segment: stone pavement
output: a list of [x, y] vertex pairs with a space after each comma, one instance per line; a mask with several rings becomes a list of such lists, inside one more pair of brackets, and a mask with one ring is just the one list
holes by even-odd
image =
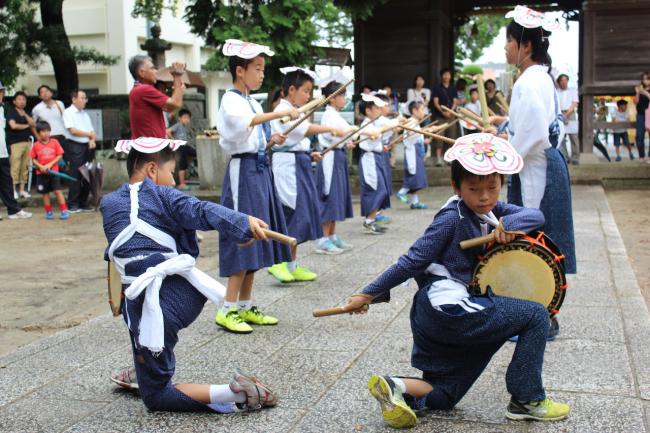
[[[135, 395], [114, 388], [107, 379], [111, 372], [130, 363], [130, 349], [123, 321], [106, 315], [38, 341], [0, 358], [0, 432], [135, 432], [297, 432], [391, 432], [382, 422], [377, 404], [364, 386], [371, 373], [409, 375], [418, 373], [410, 367], [411, 337], [408, 318], [410, 300], [415, 290], [415, 283], [393, 289], [393, 302], [372, 307], [367, 316], [341, 316], [313, 319], [311, 309], [339, 304], [393, 262], [427, 226], [435, 211], [410, 212], [401, 204], [389, 212], [395, 219], [386, 236], [363, 235], [360, 217], [340, 225], [340, 233], [356, 247], [351, 253], [330, 257], [314, 255], [311, 244], [301, 247], [301, 263], [320, 272], [320, 278], [312, 284], [277, 285], [264, 271], [259, 273], [256, 295], [259, 305], [282, 318], [278, 327], [257, 328], [253, 334], [239, 337], [219, 330], [212, 322], [215, 307], [208, 304], [200, 318], [181, 334], [177, 352], [177, 381], [225, 383], [235, 367], [257, 374], [279, 393], [281, 400], [278, 408], [240, 415], [149, 413]], [[650, 319], [604, 193], [600, 186], [575, 186], [573, 195], [580, 274], [569, 278], [570, 286], [560, 318], [562, 330], [558, 339], [547, 346], [544, 379], [550, 397], [571, 403], [573, 411], [569, 420], [549, 424], [506, 421], [503, 413], [509, 398], [503, 377], [515, 344], [507, 343], [466, 397], [450, 412], [430, 412], [422, 416], [412, 432], [575, 432], [650, 433]], [[431, 188], [424, 197], [434, 210], [449, 196], [449, 188]]]

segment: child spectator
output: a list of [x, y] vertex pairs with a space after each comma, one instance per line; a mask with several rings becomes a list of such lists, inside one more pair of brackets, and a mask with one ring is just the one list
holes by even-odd
[[48, 122], [40, 121], [36, 123], [35, 128], [38, 140], [34, 144], [31, 150], [31, 157], [37, 169], [37, 178], [36, 179], [37, 191], [42, 194], [44, 206], [46, 213], [46, 219], [50, 220], [54, 218], [53, 214], [53, 210], [50, 199], [50, 192], [54, 192], [60, 209], [60, 219], [64, 220], [68, 219], [69, 215], [66, 203], [61, 190], [61, 183], [60, 178], [56, 175], [59, 171], [59, 163], [64, 153], [63, 149], [60, 144], [56, 139], [50, 137], [51, 133], [51, 128]]
[[[630, 161], [635, 159], [629, 140], [628, 132], [626, 128], [612, 128], [616, 153], [616, 162], [621, 161], [620, 150], [621, 143], [628, 149]], [[629, 122], [629, 115], [627, 111], [628, 102], [622, 99], [617, 101], [617, 111], [614, 112], [612, 116], [614, 122]]]
[[[474, 86], [470, 88], [470, 101], [465, 104], [465, 108], [471, 111], [481, 117], [481, 108], [479, 100], [479, 93], [477, 87]], [[469, 121], [461, 120], [460, 122], [462, 129], [463, 127], [464, 134], [467, 134], [480, 132], [477, 125]]]
[[[196, 150], [187, 144], [179, 149], [178, 168], [178, 175], [179, 181], [178, 190], [188, 190], [191, 188], [185, 183], [186, 175], [186, 171], [191, 161], [196, 158]], [[188, 141], [188, 128], [191, 121], [191, 112], [186, 109], [181, 109], [178, 113], [178, 120], [172, 127], [167, 129], [167, 133], [168, 137], [178, 140]]]
[[[427, 179], [424, 161], [423, 157], [426, 153], [425, 146], [430, 144], [431, 138], [425, 139], [422, 134], [405, 132], [407, 135], [403, 141], [404, 145], [404, 158], [405, 162], [404, 171], [404, 176], [402, 188], [396, 193], [396, 197], [404, 203], [409, 203], [411, 209], [427, 209], [428, 207], [419, 201], [418, 192], [427, 187]], [[425, 117], [424, 104], [417, 101], [412, 101], [409, 105], [409, 114], [419, 122]], [[411, 200], [407, 199], [407, 194], [411, 195]]]

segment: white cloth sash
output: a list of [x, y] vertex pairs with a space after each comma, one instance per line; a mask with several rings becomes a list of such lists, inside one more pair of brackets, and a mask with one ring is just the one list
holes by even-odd
[[330, 192], [332, 178], [335, 160], [335, 152], [332, 151], [325, 154], [321, 162], [324, 176], [324, 182], [323, 189], [322, 193], [326, 196], [328, 196]]
[[377, 190], [378, 181], [376, 164], [374, 152], [365, 152], [361, 158], [361, 162], [363, 170], [363, 181], [374, 190]]
[[295, 210], [296, 206], [297, 192], [296, 169], [296, 155], [292, 152], [277, 152], [273, 154], [272, 168], [275, 185], [279, 197], [282, 204]]
[[[175, 240], [169, 235], [138, 218], [139, 201], [138, 194], [141, 183], [129, 185], [131, 206], [130, 217], [130, 223], [114, 240], [110, 245], [108, 253], [110, 260], [114, 262], [121, 275], [123, 283], [131, 283], [124, 293], [127, 300], [134, 300], [145, 290], [145, 296], [139, 328], [138, 343], [147, 348], [155, 355], [159, 354], [164, 348], [164, 322], [159, 298], [160, 288], [165, 277], [172, 275], [180, 275], [192, 284], [198, 291], [215, 304], [221, 302], [226, 292], [226, 288], [214, 279], [195, 267], [195, 259], [187, 254], [178, 255]], [[125, 265], [130, 262], [144, 259], [149, 256], [140, 256], [128, 258], [113, 257], [115, 250], [128, 241], [137, 232], [174, 252], [163, 254], [167, 260], [149, 268], [137, 278], [125, 276]], [[128, 327], [132, 330], [130, 318], [126, 307]]]

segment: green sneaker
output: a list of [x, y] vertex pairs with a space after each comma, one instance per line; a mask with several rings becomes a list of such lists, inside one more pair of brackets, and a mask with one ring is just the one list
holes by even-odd
[[520, 402], [511, 398], [510, 402], [507, 408], [506, 415], [507, 418], [513, 420], [555, 421], [564, 419], [570, 414], [570, 405], [555, 402], [548, 398], [540, 401]]
[[415, 412], [406, 404], [401, 392], [393, 383], [389, 378], [373, 375], [368, 382], [368, 388], [372, 396], [379, 402], [385, 423], [391, 427], [396, 428], [407, 428], [415, 426], [417, 419]]
[[252, 306], [249, 310], [240, 310], [239, 315], [242, 320], [247, 323], [258, 325], [276, 325], [279, 321], [277, 318], [263, 314], [256, 306]]
[[253, 328], [249, 325], [243, 321], [237, 308], [231, 307], [226, 314], [220, 308], [215, 318], [215, 323], [223, 328], [228, 331], [234, 333], [243, 334], [247, 334], [253, 332]]
[[283, 263], [276, 264], [268, 268], [268, 272], [275, 277], [278, 281], [283, 282], [291, 282], [296, 280], [289, 270], [286, 262], [281, 262]]
[[316, 279], [318, 275], [315, 273], [311, 271], [306, 268], [303, 268], [299, 266], [297, 266], [295, 270], [291, 273], [295, 280], [296, 281], [312, 281]]

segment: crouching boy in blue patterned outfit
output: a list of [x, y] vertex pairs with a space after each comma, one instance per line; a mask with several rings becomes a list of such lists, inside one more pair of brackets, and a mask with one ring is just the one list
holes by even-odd
[[490, 292], [481, 296], [471, 295], [467, 289], [477, 257], [484, 247], [461, 250], [458, 242], [488, 233], [490, 226], [494, 227], [496, 242], [506, 243], [514, 239], [512, 232], [529, 232], [545, 224], [543, 214], [538, 210], [509, 205], [498, 200], [504, 175], [519, 171], [523, 165], [521, 158], [507, 142], [487, 134], [471, 134], [460, 139], [445, 155], [445, 160], [452, 163], [452, 185], [456, 194], [443, 206], [425, 232], [398, 261], [373, 281], [358, 295], [353, 295], [344, 308], [350, 312], [364, 311], [367, 304], [389, 301], [391, 289], [414, 277], [420, 288], [414, 298], [410, 315], [413, 336], [412, 365], [423, 372], [422, 378], [373, 375], [367, 384], [371, 393], [379, 402], [385, 422], [392, 427], [411, 427], [417, 422], [415, 411], [426, 409], [450, 410], [458, 403], [481, 374], [493, 356], [511, 336], [520, 335], [506, 375], [506, 384], [511, 397], [506, 413], [508, 419], [549, 421], [563, 419], [569, 415], [569, 405], [554, 402], [546, 397], [542, 381], [542, 367], [550, 316], [545, 307], [534, 302], [498, 296]]
[[221, 385], [199, 384], [180, 384], [172, 382], [176, 364], [174, 353], [179, 331], [189, 326], [200, 314], [207, 299], [219, 303], [225, 294], [225, 287], [193, 266], [199, 253], [196, 230], [216, 230], [244, 244], [267, 239], [262, 229], [268, 227], [263, 221], [219, 205], [198, 200], [175, 189], [173, 175], [175, 164], [174, 150], [186, 142], [151, 138], [119, 141], [116, 150], [128, 153], [127, 166], [130, 181], [103, 198], [101, 205], [104, 229], [109, 245], [104, 258], [111, 261], [120, 273], [124, 291], [122, 312], [130, 334], [136, 375], [128, 372], [128, 383], [115, 382], [125, 387], [134, 388], [134, 375], [144, 403], [148, 409], [156, 411], [212, 411], [224, 413], [276, 405], [277, 397], [256, 378], [236, 372], [229, 383]]

